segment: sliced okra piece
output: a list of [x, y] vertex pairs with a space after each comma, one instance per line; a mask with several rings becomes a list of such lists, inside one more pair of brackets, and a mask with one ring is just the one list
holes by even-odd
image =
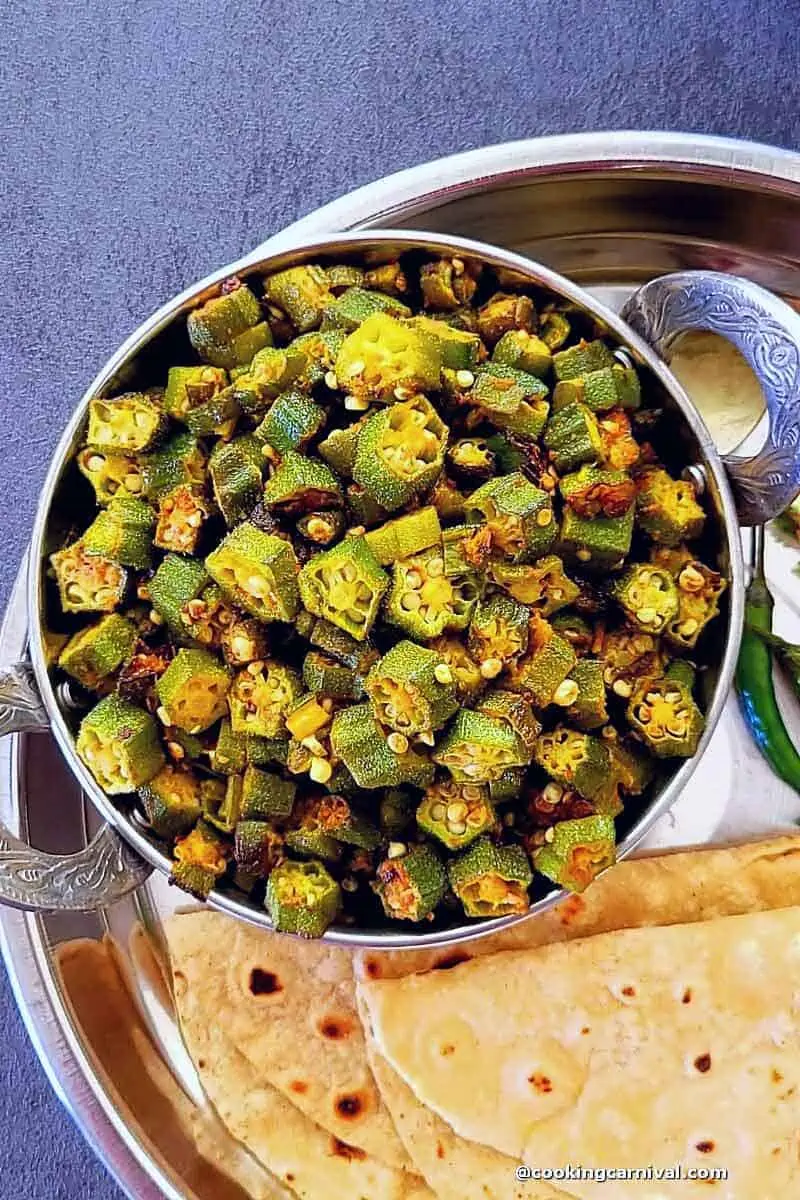
[[351, 668], [359, 675], [365, 675], [379, 656], [373, 645], [367, 641], [357, 640], [341, 628], [324, 619], [314, 616], [304, 609], [298, 616], [297, 628], [299, 633], [315, 647], [342, 664]]
[[270, 649], [267, 633], [262, 624], [254, 618], [233, 612], [231, 620], [223, 625], [220, 637], [220, 644], [225, 661], [229, 666], [238, 667], [266, 658]]
[[247, 765], [264, 766], [275, 764], [283, 766], [287, 765], [290, 742], [288, 736], [281, 736], [270, 738], [248, 734], [246, 741]]
[[543, 442], [549, 453], [550, 459], [558, 472], [571, 472], [582, 464], [596, 462], [602, 455], [602, 442], [596, 417], [587, 406], [573, 401], [561, 408], [551, 416], [544, 431]]
[[179, 485], [203, 487], [206, 476], [206, 456], [194, 435], [189, 432], [183, 432], [173, 436], [155, 451], [142, 459], [142, 474], [145, 495], [152, 501], [156, 501]]
[[64, 633], [57, 633], [45, 628], [42, 633], [41, 643], [46, 665], [49, 668], [57, 665], [58, 659], [70, 639], [68, 634]]
[[343, 428], [332, 430], [319, 444], [316, 450], [319, 454], [337, 474], [346, 478], [351, 478], [355, 462], [358, 439], [367, 418], [365, 417]]
[[566, 574], [562, 560], [556, 555], [547, 555], [530, 564], [515, 564], [497, 560], [491, 562], [489, 568], [493, 581], [517, 601], [534, 609], [546, 617], [573, 603], [580, 594], [580, 588]]
[[478, 265], [456, 258], [441, 258], [425, 264], [420, 268], [420, 284], [425, 308], [453, 311], [470, 304], [477, 288], [477, 282], [481, 269]]
[[136, 638], [136, 631], [132, 623], [119, 614], [113, 613], [105, 616], [95, 623], [72, 636], [58, 655], [58, 665], [87, 689], [95, 690], [116, 671], [131, 654]]
[[479, 332], [484, 342], [492, 347], [507, 333], [514, 330], [523, 330], [531, 333], [536, 326], [537, 318], [533, 301], [526, 295], [497, 292], [478, 309], [477, 319]]
[[265, 905], [276, 930], [310, 938], [321, 937], [338, 913], [342, 900], [341, 889], [321, 862], [292, 862], [286, 861], [275, 867], [268, 877]]
[[479, 337], [476, 333], [457, 328], [441, 320], [437, 320], [430, 316], [414, 316], [406, 322], [409, 326], [433, 341], [438, 349], [443, 369], [457, 371], [470, 371], [476, 367], [485, 353]]
[[605, 342], [599, 339], [589, 342], [582, 339], [578, 344], [553, 355], [553, 367], [556, 378], [559, 382], [585, 376], [594, 371], [613, 367], [616, 363], [612, 350]]
[[532, 861], [536, 870], [560, 886], [572, 892], [581, 892], [603, 871], [616, 862], [616, 838], [614, 822], [610, 816], [596, 815], [560, 822], [552, 827], [552, 839], [535, 851]]
[[196, 551], [203, 525], [210, 515], [210, 509], [202, 493], [195, 486], [183, 483], [160, 497], [158, 504], [158, 513], [153, 543], [158, 549], [191, 555]]
[[255, 436], [281, 454], [291, 450], [302, 450], [323, 428], [326, 418], [325, 411], [309, 397], [298, 391], [287, 391], [278, 396], [269, 409], [255, 432]]
[[365, 271], [361, 268], [347, 263], [339, 263], [327, 268], [325, 272], [329, 288], [336, 294], [354, 286], [364, 286]]
[[561, 695], [568, 703], [562, 705], [566, 710], [567, 718], [581, 729], [592, 730], [606, 724], [608, 720], [607, 699], [604, 678], [604, 664], [598, 659], [584, 657], [579, 659], [571, 671], [566, 682], [574, 684], [574, 689], [569, 689], [566, 696]]
[[366, 489], [357, 484], [350, 484], [346, 490], [346, 496], [347, 514], [352, 527], [362, 527], [366, 529], [370, 529], [383, 523], [389, 518], [389, 512], [375, 500]]
[[671, 574], [666, 569], [650, 563], [634, 563], [629, 566], [615, 585], [614, 593], [619, 604], [630, 621], [643, 632], [659, 635], [666, 629], [677, 615], [679, 607], [678, 592]]
[[461, 639], [451, 636], [439, 636], [429, 643], [430, 647], [451, 670], [453, 675], [453, 683], [458, 699], [464, 702], [473, 700], [484, 688], [487, 681], [481, 673], [479, 664], [472, 658]]
[[184, 632], [188, 637], [206, 647], [220, 648], [224, 631], [234, 619], [234, 614], [224, 594], [218, 585], [212, 583], [205, 587], [199, 597], [189, 600], [182, 606], [180, 616]]
[[89, 481], [94, 491], [96, 500], [99, 505], [105, 505], [116, 495], [126, 495], [137, 497], [143, 494], [145, 487], [142, 464], [135, 455], [101, 451], [87, 446], [79, 451], [76, 460], [80, 471]]
[[387, 838], [396, 839], [407, 832], [415, 818], [417, 803], [416, 797], [406, 789], [398, 788], [385, 789], [379, 805], [379, 824], [381, 833]]
[[215, 436], [227, 439], [232, 435], [242, 411], [235, 388], [228, 386], [214, 395], [207, 401], [188, 410], [182, 419], [192, 434], [197, 437], [208, 437]]
[[447, 886], [447, 877], [445, 869], [436, 853], [428, 845], [417, 845], [394, 857], [387, 857], [378, 866], [373, 887], [380, 899], [387, 917], [391, 919], [418, 922], [424, 920], [432, 914], [444, 897]]
[[[190, 412], [207, 409], [210, 402], [228, 386], [228, 375], [226, 370], [214, 366], [202, 365], [200, 366], [174, 366], [169, 369], [164, 397], [164, 408], [168, 415], [174, 419], [185, 423]], [[212, 433], [214, 429], [207, 429], [203, 432]], [[201, 431], [193, 430], [196, 435]], [[238, 415], [238, 408], [234, 415]]]
[[637, 520], [639, 525], [654, 541], [667, 546], [676, 546], [680, 543], [699, 537], [704, 525], [705, 513], [697, 501], [694, 489], [690, 482], [683, 480], [674, 480], [663, 467], [650, 467], [640, 473], [637, 479], [638, 494], [637, 501]]
[[256, 352], [272, 342], [271, 330], [264, 320], [259, 301], [247, 286], [234, 279], [223, 284], [222, 294], [211, 298], [188, 314], [187, 325], [190, 342], [201, 358], [215, 366], [230, 369], [250, 362]]
[[[337, 355], [335, 370], [339, 388], [364, 402], [379, 401], [392, 404], [398, 398], [406, 399], [418, 392], [428, 392], [439, 388], [442, 359], [437, 343], [422, 333], [385, 312], [377, 312], [365, 320], [345, 338]], [[336, 304], [344, 302], [344, 296]]]
[[642, 447], [633, 435], [630, 418], [623, 408], [617, 408], [598, 416], [598, 425], [602, 446], [602, 461], [605, 466], [614, 470], [626, 471], [640, 463], [642, 456]]
[[465, 512], [467, 522], [471, 524], [484, 523], [488, 531], [491, 554], [517, 561], [535, 559], [548, 550], [556, 536], [556, 526], [551, 499], [547, 492], [535, 486], [520, 471], [491, 480], [480, 487], [469, 497]]
[[564, 313], [554, 310], [544, 310], [540, 317], [538, 334], [553, 354], [561, 349], [570, 336], [571, 330], [570, 322]]
[[157, 700], [155, 684], [166, 669], [173, 656], [172, 645], [149, 646], [145, 641], [138, 641], [134, 646], [130, 656], [121, 668], [116, 687], [117, 693], [122, 699], [150, 711], [155, 711]]
[[726, 586], [726, 582], [719, 573], [706, 566], [698, 560], [693, 559], [676, 570], [676, 581], [678, 592], [678, 613], [668, 624], [666, 630], [667, 640], [680, 650], [693, 649], [701, 633], [707, 625], [719, 612], [719, 599]]
[[257, 878], [266, 878], [274, 868], [286, 860], [285, 849], [285, 837], [267, 821], [243, 819], [237, 823], [234, 833], [234, 859], [239, 869]]
[[275, 773], [267, 771], [250, 764], [244, 772], [242, 781], [241, 804], [241, 819], [270, 821], [288, 819], [292, 812], [298, 786], [292, 781], [285, 780]]
[[127, 584], [127, 573], [117, 562], [101, 554], [87, 552], [81, 540], [51, 555], [51, 562], [58, 586], [61, 607], [64, 612], [112, 612], [122, 602]]
[[365, 681], [365, 689], [372, 703], [374, 714], [380, 723], [404, 735], [433, 731], [441, 728], [458, 707], [451, 669], [433, 651], [408, 640], [401, 640], [372, 667]]
[[526, 765], [530, 760], [530, 754], [519, 737], [506, 721], [467, 709], [462, 709], [434, 750], [432, 757], [438, 765], [447, 768], [455, 780], [482, 783], [498, 778], [508, 767]]
[[426, 757], [410, 749], [407, 737], [398, 733], [387, 736], [376, 721], [370, 704], [352, 705], [340, 711], [334, 716], [330, 738], [333, 754], [346, 766], [359, 787], [370, 789], [396, 786], [403, 783], [411, 783], [423, 787], [433, 779], [433, 766]]
[[655, 771], [653, 758], [633, 739], [624, 740], [618, 739], [609, 739], [607, 743], [613, 767], [621, 790], [630, 795], [640, 795], [652, 781]]
[[679, 682], [692, 694], [694, 691], [697, 679], [697, 671], [695, 666], [690, 662], [684, 659], [673, 659], [669, 663], [664, 672], [664, 677], [668, 679], [673, 679]]
[[297, 673], [289, 667], [271, 660], [252, 663], [237, 673], [231, 686], [228, 698], [232, 728], [236, 733], [250, 734], [265, 738], [286, 737], [286, 717], [301, 694], [302, 686]]
[[[594, 632], [591, 626], [580, 614], [572, 612], [568, 613], [558, 612], [553, 617], [551, 624], [557, 634], [563, 638], [572, 646], [576, 653], [580, 657], [588, 653], [591, 649], [594, 642]], [[546, 617], [548, 614], [543, 612]]]
[[306, 739], [314, 737], [331, 723], [331, 712], [318, 701], [314, 693], [308, 693], [300, 696], [286, 717], [286, 726], [290, 735], [295, 739], [302, 742]]
[[461, 438], [451, 444], [447, 452], [447, 461], [453, 472], [465, 481], [475, 484], [483, 482], [495, 473], [495, 455], [485, 438]]
[[636, 486], [630, 476], [623, 472], [584, 465], [576, 472], [563, 476], [558, 484], [565, 503], [577, 516], [585, 518], [605, 517], [614, 518], [625, 515], [636, 502]]
[[159, 713], [165, 724], [174, 725], [190, 733], [198, 733], [208, 728], [227, 712], [227, 695], [231, 680], [231, 672], [216, 656], [203, 649], [181, 649], [155, 685], [160, 704]]
[[316, 694], [337, 699], [359, 700], [364, 694], [364, 680], [353, 669], [338, 662], [333, 658], [318, 651], [309, 651], [303, 662], [303, 682], [308, 689]]
[[452, 479], [443, 471], [439, 476], [429, 496], [430, 501], [441, 521], [463, 521], [466, 500], [465, 496]]
[[174, 860], [170, 882], [200, 900], [206, 900], [220, 878], [226, 873], [230, 859], [231, 849], [229, 844], [219, 831], [202, 818], [195, 827], [184, 837], [177, 839], [174, 850]]
[[[397, 298], [379, 291], [354, 286], [343, 292], [329, 307], [324, 314], [323, 329], [340, 329], [352, 333], [374, 316], [388, 315], [393, 319], [411, 317], [411, 310]], [[344, 386], [340, 380], [340, 387]]]
[[522, 847], [514, 845], [498, 846], [487, 837], [481, 837], [465, 853], [449, 864], [448, 871], [450, 885], [463, 906], [467, 916], [489, 918], [525, 913], [530, 905], [528, 890], [533, 878], [529, 860]]
[[525, 328], [514, 328], [504, 333], [497, 342], [492, 353], [492, 361], [504, 365], [512, 367], [540, 378], [546, 377], [552, 366], [552, 352], [546, 342]]
[[329, 510], [308, 513], [297, 521], [297, 530], [300, 535], [315, 545], [325, 547], [329, 546], [343, 534], [346, 523], [342, 510]]
[[137, 454], [148, 450], [164, 432], [166, 421], [165, 412], [152, 394], [131, 392], [113, 398], [95, 399], [90, 402], [86, 441], [89, 447], [98, 451], [112, 451], [126, 454], [131, 453]]
[[525, 652], [528, 644], [528, 625], [531, 611], [523, 604], [502, 593], [497, 593], [478, 603], [470, 624], [467, 643], [470, 654], [479, 662], [499, 662], [501, 670]]
[[[295, 390], [295, 386], [305, 367], [305, 356], [292, 345], [284, 348], [267, 347], [257, 353], [246, 372], [238, 376], [231, 390], [240, 409], [253, 419], [260, 419], [275, 401], [284, 394], [292, 398], [303, 394]], [[270, 429], [277, 434], [279, 428], [273, 423]]]
[[322, 832], [339, 842], [369, 851], [376, 849], [380, 843], [380, 834], [373, 824], [355, 811], [351, 803], [343, 795], [329, 794], [309, 802], [309, 807]]
[[544, 708], [553, 703], [559, 703], [565, 682], [577, 661], [577, 656], [572, 646], [555, 632], [549, 622], [537, 614], [533, 614], [529, 630], [529, 644], [526, 656], [517, 663], [510, 674], [513, 686], [523, 691], [537, 708]]
[[443, 556], [438, 547], [394, 563], [392, 587], [387, 599], [386, 620], [409, 634], [413, 639], [426, 641], [439, 636], [447, 630], [459, 630], [468, 627], [478, 596], [478, 586], [474, 574], [447, 575]]
[[580, 516], [567, 504], [563, 512], [559, 538], [559, 552], [582, 569], [605, 570], [620, 567], [630, 551], [634, 525], [634, 511], [631, 507], [624, 515], [617, 517], [597, 517], [589, 518]]
[[308, 263], [283, 270], [264, 278], [264, 294], [269, 303], [276, 306], [286, 314], [298, 332], [303, 333], [318, 328], [324, 313], [334, 300], [326, 272], [319, 264]]
[[226, 717], [221, 723], [211, 760], [214, 770], [224, 775], [243, 774], [247, 765], [247, 751], [248, 739], [245, 734], [234, 732], [230, 720]]
[[695, 753], [705, 725], [704, 719], [689, 690], [681, 681], [673, 678], [643, 679], [633, 691], [627, 709], [627, 721], [656, 757], [690, 757]]
[[293, 621], [299, 606], [299, 596], [297, 579], [298, 565], [291, 544], [278, 536], [263, 532], [251, 523], [245, 521], [233, 529], [205, 561], [207, 571], [234, 603], [262, 621]]
[[144, 569], [150, 565], [152, 545], [152, 531], [155, 519], [153, 511], [145, 502], [132, 497], [118, 495], [111, 500], [106, 508], [101, 510], [84, 534], [82, 540], [84, 551], [88, 554], [95, 554], [123, 566]]
[[448, 430], [424, 395], [419, 395], [375, 413], [366, 422], [359, 436], [352, 477], [384, 508], [392, 511], [408, 503], [412, 496], [431, 486], [442, 470]]
[[367, 533], [364, 538], [381, 566], [390, 565], [396, 561], [418, 553], [441, 542], [442, 532], [438, 514], [435, 508], [429, 505], [407, 514], [390, 520], [381, 526]]
[[488, 786], [490, 799], [495, 806], [518, 800], [522, 792], [525, 776], [525, 768], [509, 768], [496, 780], [491, 780]]
[[570, 403], [579, 402], [595, 413], [605, 412], [613, 408], [637, 409], [641, 402], [641, 391], [638, 376], [635, 370], [616, 363], [612, 366], [599, 369], [558, 383], [553, 392], [553, 408], [555, 412]]
[[518, 737], [528, 752], [527, 762], [531, 759], [542, 727], [534, 713], [531, 704], [522, 695], [502, 689], [493, 689], [480, 699], [476, 707], [476, 711], [506, 723]]
[[262, 466], [264, 462], [261, 445], [253, 435], [244, 435], [229, 442], [217, 441], [209, 460], [209, 470], [215, 499], [227, 525], [231, 527], [249, 516], [262, 495]]
[[102, 789], [109, 794], [120, 794], [132, 792], [150, 780], [161, 770], [165, 761], [155, 721], [149, 713], [115, 695], [110, 695], [99, 702], [82, 720], [76, 743], [77, 753]]
[[344, 852], [343, 844], [326, 831], [319, 816], [321, 800], [308, 798], [300, 803], [296, 815], [296, 825], [286, 831], [285, 838], [287, 847], [296, 854], [309, 858], [322, 860], [328, 863], [338, 863]]
[[314, 556], [300, 573], [298, 583], [303, 604], [312, 613], [333, 623], [358, 640], [365, 640], [376, 618], [380, 602], [389, 584], [388, 576], [378, 563], [364, 537], [349, 537], [337, 545]]
[[535, 752], [535, 760], [554, 780], [574, 788], [589, 801], [602, 800], [608, 793], [613, 774], [611, 758], [605, 741], [594, 735], [558, 725], [553, 730], [540, 735]]
[[201, 781], [195, 773], [187, 769], [166, 765], [148, 782], [139, 787], [138, 794], [148, 823], [157, 836], [170, 840], [188, 832], [202, 816]]
[[150, 599], [154, 610], [168, 625], [172, 631], [184, 636], [187, 632], [182, 616], [182, 610], [188, 602], [199, 597], [209, 582], [209, 576], [202, 562], [168, 553], [147, 585]]
[[301, 357], [302, 365], [300, 372], [294, 378], [293, 387], [309, 393], [324, 381], [334, 371], [337, 355], [347, 335], [345, 330], [335, 328], [305, 333], [294, 339], [287, 348], [288, 351]]
[[629, 699], [637, 679], [658, 677], [663, 673], [666, 657], [659, 639], [655, 635], [625, 627], [605, 631], [597, 653], [603, 662], [605, 683], [615, 694], [625, 699]]
[[480, 408], [489, 422], [499, 428], [508, 430], [527, 440], [536, 440], [544, 428], [549, 415], [548, 387], [534, 375], [500, 363], [492, 362], [476, 369], [474, 386], [468, 392], [469, 403]]
[[344, 501], [339, 481], [327, 465], [319, 460], [289, 450], [284, 453], [280, 463], [264, 486], [263, 504], [273, 512], [290, 515], [297, 515], [308, 512], [340, 506]]
[[399, 259], [380, 264], [364, 272], [363, 283], [368, 288], [373, 288], [392, 296], [402, 296], [409, 290], [408, 280]]

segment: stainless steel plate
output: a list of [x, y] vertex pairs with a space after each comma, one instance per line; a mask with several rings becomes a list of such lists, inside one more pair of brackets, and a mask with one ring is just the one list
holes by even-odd
[[[748, 276], [800, 306], [800, 156], [748, 144], [676, 135], [598, 134], [515, 143], [460, 155], [387, 178], [312, 214], [248, 255], [244, 262], [308, 236], [355, 227], [419, 228], [476, 237], [524, 252], [589, 287], [606, 302], [618, 308], [633, 286], [663, 272], [692, 266], [726, 269]], [[176, 901], [160, 878], [102, 916], [0, 914], [0, 944], [26, 1024], [54, 1087], [123, 1189], [137, 1200], [173, 1198], [240, 1200], [246, 1193], [225, 1172], [246, 1181], [256, 1168], [212, 1119], [177, 1033], [167, 995], [141, 929], [158, 938], [159, 922]], [[655, 848], [742, 837], [789, 824], [798, 814], [798, 797], [771, 775], [750, 743], [734, 704], [730, 702], [704, 758], [675, 808], [656, 825], [645, 845]], [[0, 742], [0, 817], [45, 850], [77, 850], [92, 832], [93, 815], [48, 734], [17, 736]], [[778, 601], [778, 630], [800, 638], [800, 615], [793, 606], [791, 569], [797, 554], [773, 541], [768, 547], [768, 573]], [[0, 639], [0, 662], [18, 658], [27, 637], [23, 593], [17, 588]], [[63, 948], [75, 938], [97, 939], [113, 938], [115, 958], [91, 945], [78, 960]], [[130, 991], [120, 986], [120, 969]]]

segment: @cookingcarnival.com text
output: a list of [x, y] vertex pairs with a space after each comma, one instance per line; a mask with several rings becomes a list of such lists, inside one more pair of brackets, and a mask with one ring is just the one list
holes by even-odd
[[569, 1164], [559, 1167], [532, 1167], [522, 1164], [516, 1168], [516, 1178], [521, 1181], [533, 1180], [550, 1182], [589, 1181], [601, 1183], [608, 1181], [722, 1181], [728, 1179], [728, 1169], [723, 1167], [712, 1167], [688, 1165], [679, 1163], [671, 1166], [650, 1166], [632, 1168], [590, 1167], [579, 1164]]

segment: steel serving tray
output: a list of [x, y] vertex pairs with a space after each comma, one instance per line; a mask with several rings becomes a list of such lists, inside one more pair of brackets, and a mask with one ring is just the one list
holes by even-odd
[[[691, 268], [729, 270], [759, 282], [800, 308], [800, 156], [743, 142], [665, 134], [606, 133], [518, 142], [474, 151], [412, 169], [360, 189], [296, 223], [224, 271], [231, 272], [269, 253], [322, 233], [355, 228], [418, 228], [475, 237], [522, 252], [583, 284], [608, 305], [617, 309], [634, 287], [663, 272]], [[247, 1181], [255, 1169], [211, 1115], [180, 1040], [150, 944], [158, 941], [160, 920], [177, 904], [162, 878], [153, 877], [138, 893], [100, 914], [0, 912], [0, 944], [24, 1020], [50, 1081], [96, 1151], [127, 1194], [139, 1200], [171, 1198], [240, 1200], [247, 1192], [227, 1177]], [[733, 701], [729, 701], [709, 747], [678, 802], [652, 829], [643, 846], [653, 849], [740, 838], [786, 826], [800, 814], [800, 800], [771, 774], [752, 745]], [[78, 850], [96, 830], [96, 819], [49, 735], [27, 733], [0, 740], [0, 820], [54, 854]], [[771, 537], [766, 568], [777, 600], [778, 631], [800, 639], [800, 585], [791, 585], [796, 553]], [[0, 665], [19, 660], [27, 637], [23, 565], [0, 636]], [[114, 955], [90, 954], [85, 963], [98, 965], [94, 977], [70, 969], [64, 948], [78, 939], [105, 939]], [[757, 412], [721, 430], [727, 451], [753, 426]], [[261, 1194], [286, 1194], [260, 1177]], [[107, 1011], [115, 1012], [115, 1036], [109, 1042]], [[760, 444], [757, 427], [746, 448]]]

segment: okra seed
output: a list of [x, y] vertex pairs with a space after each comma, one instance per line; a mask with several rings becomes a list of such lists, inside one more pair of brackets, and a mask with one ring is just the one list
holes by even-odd
[[563, 794], [563, 787], [554, 781], [547, 784], [543, 790], [543, 797], [549, 804], [553, 805], [559, 803]]
[[422, 731], [417, 736], [417, 740], [423, 744], [429, 746], [435, 746], [435, 739], [432, 731]]
[[365, 364], [362, 360], [355, 360], [347, 370], [346, 374], [348, 378], [354, 378], [363, 372]]
[[105, 464], [105, 457], [98, 454], [93, 454], [87, 461], [87, 469], [92, 472], [97, 472], [101, 471]]
[[347, 530], [347, 537], [356, 537], [363, 536], [366, 532], [366, 528], [362, 525], [352, 527]]
[[187, 524], [193, 528], [199, 528], [202, 522], [203, 517], [201, 511], [194, 511], [187, 516]]
[[322, 708], [328, 713], [332, 712], [333, 708], [333, 702], [332, 698], [328, 697], [324, 697], [320, 702]]
[[338, 385], [337, 377], [334, 371], [330, 370], [324, 375], [324, 381], [327, 387], [332, 390], [336, 390]]
[[702, 590], [705, 584], [704, 576], [697, 569], [688, 564], [681, 572], [678, 579], [679, 586], [684, 590], [690, 592], [696, 592]]
[[669, 703], [678, 703], [681, 698], [680, 691], [671, 691], [666, 693], [664, 697], [665, 701]]
[[309, 769], [309, 776], [314, 781], [323, 784], [327, 782], [331, 778], [332, 772], [332, 766], [326, 759], [318, 757], [313, 757]]
[[454, 802], [447, 806], [447, 818], [448, 822], [459, 822], [466, 818], [468, 811], [468, 806], [462, 802]]
[[466, 369], [459, 369], [456, 373], [456, 382], [460, 388], [467, 389], [473, 386], [475, 379], [474, 374], [470, 371]]
[[393, 732], [388, 736], [387, 741], [390, 750], [394, 753], [400, 755], [404, 754], [408, 751], [409, 743], [406, 736], [397, 732]]
[[537, 525], [543, 528], [547, 526], [551, 523], [553, 516], [552, 510], [548, 508], [539, 511], [536, 517], [536, 521]]
[[460, 821], [450, 824], [450, 832], [455, 836], [463, 836], [467, 831], [467, 825], [465, 821]]
[[343, 879], [341, 883], [343, 890], [351, 893], [358, 890], [358, 884], [356, 880], [348, 876]]
[[566, 679], [557, 687], [553, 695], [553, 702], [560, 706], [566, 707], [574, 703], [578, 696], [579, 692], [579, 686], [575, 681]]
[[185, 757], [185, 752], [183, 748], [179, 743], [171, 741], [167, 743], [167, 748], [171, 756], [179, 761]]
[[366, 411], [369, 407], [369, 400], [347, 394], [344, 399], [344, 410], [360, 412]]
[[452, 260], [453, 273], [457, 276], [459, 276], [463, 274], [465, 270], [465, 265], [462, 259], [455, 257]]
[[421, 598], [417, 592], [412, 591], [404, 594], [401, 600], [401, 607], [407, 611], [411, 611], [419, 609], [421, 604]]
[[592, 556], [591, 552], [588, 548], [582, 547], [576, 551], [576, 557], [581, 561], [586, 562], [590, 561]]
[[691, 637], [697, 630], [699, 626], [697, 620], [690, 618], [680, 624], [679, 629], [680, 634], [686, 637]]
[[615, 681], [612, 686], [612, 690], [614, 693], [622, 698], [630, 698], [632, 691], [632, 686], [627, 680], [620, 678]]
[[264, 665], [263, 661], [259, 660], [255, 660], [247, 666], [247, 670], [250, 675], [256, 676], [262, 672]]
[[474, 763], [467, 763], [462, 769], [465, 774], [473, 778], [479, 775], [482, 770], [480, 764]]
[[406, 581], [411, 588], [416, 590], [422, 586], [422, 576], [416, 571], [412, 570], [407, 573], [406, 577]]
[[438, 663], [434, 670], [434, 675], [437, 681], [442, 684], [445, 685], [452, 683], [453, 679], [453, 674], [451, 668], [445, 663]]
[[137, 475], [130, 474], [125, 477], [124, 483], [127, 490], [132, 493], [139, 493], [142, 489], [142, 479]]
[[462, 794], [467, 801], [476, 802], [480, 800], [482, 796], [480, 788], [474, 785], [465, 785], [462, 790]]
[[159, 706], [156, 711], [156, 714], [161, 722], [166, 725], [170, 725], [170, 718], [168, 713], [165, 707]]
[[654, 624], [657, 620], [657, 614], [655, 609], [647, 607], [639, 609], [636, 615], [638, 620], [645, 625], [649, 625]]
[[442, 558], [437, 556], [431, 559], [427, 564], [427, 572], [429, 576], [434, 578], [442, 575], [444, 571], [444, 562]]
[[407, 850], [406, 844], [401, 842], [390, 842], [387, 853], [387, 857], [390, 859], [395, 859], [401, 857], [406, 854]]
[[497, 658], [488, 658], [481, 664], [480, 671], [483, 678], [490, 679], [495, 678], [503, 669], [503, 664], [501, 660]]
[[151, 609], [149, 616], [150, 621], [155, 625], [159, 626], [164, 623], [164, 618], [155, 609]]
[[549, 827], [545, 832], [545, 841], [548, 843], [552, 843], [555, 836], [555, 832], [553, 827]]
[[236, 635], [231, 640], [231, 650], [234, 657], [240, 661], [245, 659], [251, 651], [252, 646], [250, 640], [242, 635]]
[[431, 816], [434, 821], [440, 822], [444, 820], [447, 812], [445, 805], [441, 803], [437, 803], [432, 806], [431, 812]]
[[394, 389], [394, 395], [397, 400], [404, 401], [410, 398], [413, 394], [411, 390], [403, 386], [399, 386]]
[[260, 577], [253, 575], [248, 578], [247, 583], [247, 590], [256, 597], [262, 597], [268, 594], [268, 588], [266, 582]]

